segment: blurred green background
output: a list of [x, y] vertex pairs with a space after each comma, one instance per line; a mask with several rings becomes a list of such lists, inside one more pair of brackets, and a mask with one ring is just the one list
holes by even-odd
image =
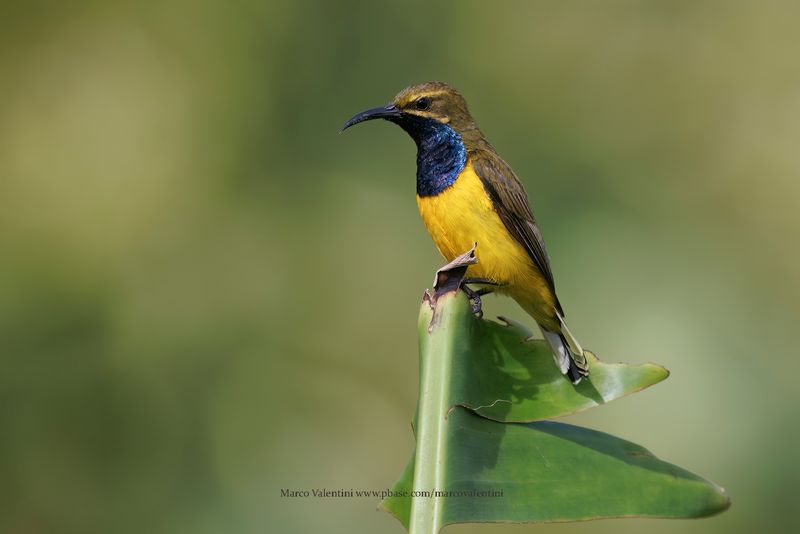
[[[735, 503], [727, 514], [701, 521], [620, 520], [558, 525], [451, 526], [452, 532], [779, 533], [800, 530], [793, 506], [800, 478], [797, 458], [800, 359], [794, 350], [800, 292], [800, 150], [799, 6], [789, 2], [399, 2], [10, 2], [0, 10], [0, 533], [403, 532], [396, 520], [375, 510], [377, 499], [286, 499], [280, 489], [384, 489], [397, 478], [413, 446], [409, 422], [417, 394], [416, 316], [421, 296], [441, 262], [419, 219], [414, 199], [414, 145], [401, 130], [388, 124], [369, 123], [339, 136], [340, 125], [354, 112], [387, 102], [403, 86], [432, 79], [449, 81], [462, 91], [485, 134], [523, 179], [548, 243], [562, 303], [581, 342], [608, 361], [659, 362], [673, 371], [667, 383], [568, 420], [627, 438], [726, 487]], [[528, 320], [510, 300], [486, 298], [487, 317], [502, 313]]]

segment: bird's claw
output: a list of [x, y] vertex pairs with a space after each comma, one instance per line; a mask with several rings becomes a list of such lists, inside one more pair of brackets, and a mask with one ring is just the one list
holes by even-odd
[[471, 301], [472, 309], [473, 314], [479, 319], [483, 319], [482, 302], [479, 296], [475, 296]]
[[483, 317], [482, 304], [480, 293], [475, 291], [467, 285], [466, 281], [462, 281], [460, 288], [468, 297], [470, 301], [472, 312], [479, 319]]

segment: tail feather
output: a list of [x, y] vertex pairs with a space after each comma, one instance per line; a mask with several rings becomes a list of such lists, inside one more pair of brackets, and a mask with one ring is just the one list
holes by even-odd
[[560, 325], [560, 331], [572, 353], [580, 355], [583, 358], [584, 352], [580, 344], [577, 340], [573, 335], [567, 326], [562, 315], [557, 311], [556, 312]]
[[571, 381], [575, 385], [579, 384], [583, 377], [588, 375], [588, 369], [585, 370], [578, 367], [574, 359], [571, 359], [569, 368], [566, 374]]
[[553, 352], [554, 359], [561, 372], [569, 377], [573, 384], [578, 384], [582, 378], [588, 375], [588, 363], [583, 350], [578, 342], [568, 329], [560, 314], [558, 316], [560, 323], [560, 332], [556, 332], [548, 330], [540, 326], [545, 338], [550, 345]]

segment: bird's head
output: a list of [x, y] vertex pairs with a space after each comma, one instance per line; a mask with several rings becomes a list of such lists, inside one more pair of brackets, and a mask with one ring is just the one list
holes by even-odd
[[387, 105], [367, 110], [357, 114], [345, 123], [343, 130], [361, 122], [380, 118], [396, 123], [409, 133], [418, 144], [433, 132], [448, 127], [463, 137], [468, 137], [476, 133], [480, 135], [467, 107], [466, 101], [457, 90], [443, 82], [427, 82], [405, 88], [396, 95], [392, 102]]

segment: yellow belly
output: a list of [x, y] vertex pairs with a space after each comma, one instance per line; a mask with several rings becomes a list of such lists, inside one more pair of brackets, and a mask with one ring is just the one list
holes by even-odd
[[555, 298], [546, 281], [523, 246], [510, 234], [494, 209], [491, 200], [469, 162], [454, 184], [438, 195], [417, 198], [420, 214], [440, 253], [448, 261], [467, 251], [477, 242], [476, 255], [479, 262], [468, 269], [468, 276], [488, 279], [504, 285], [498, 291], [509, 294], [543, 326], [552, 327], [556, 325], [554, 308]]

